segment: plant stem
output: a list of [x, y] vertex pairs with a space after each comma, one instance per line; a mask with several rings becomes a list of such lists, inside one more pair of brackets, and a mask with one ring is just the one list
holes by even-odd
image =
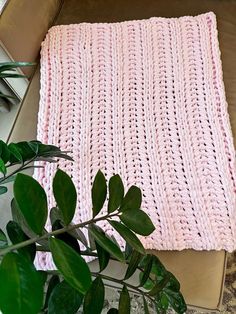
[[99, 273], [91, 272], [91, 275], [95, 277], [97, 277], [99, 276], [106, 280], [108, 280], [114, 282], [115, 282], [121, 285], [125, 285], [131, 289], [132, 289], [132, 292], [134, 292], [138, 291], [142, 296], [146, 296], [148, 298], [153, 302], [155, 303], [155, 300], [152, 298], [146, 293], [142, 290], [140, 289], [136, 286], [134, 286], [126, 282], [122, 279], [122, 280], [115, 278]]
[[94, 218], [91, 219], [85, 222], [69, 226], [64, 227], [60, 229], [50, 232], [47, 233], [41, 236], [38, 236], [22, 242], [18, 244], [12, 245], [4, 249], [1, 249], [0, 252], [0, 256], [4, 255], [9, 252], [15, 250], [19, 249], [26, 246], [44, 239], [50, 238], [51, 236], [55, 236], [72, 230], [84, 227], [87, 225], [98, 222], [98, 221], [105, 220], [107, 219], [118, 215], [118, 213], [114, 213], [112, 214], [108, 214], [94, 219]]
[[[4, 183], [4, 181], [17, 173], [26, 169], [28, 168], [26, 166], [35, 160], [35, 158], [32, 159], [23, 164], [21, 164], [21, 166], [14, 171], [8, 175], [2, 178], [0, 178], [0, 184]], [[13, 165], [8, 165], [11, 166]]]
[[[85, 256], [91, 256], [97, 258], [98, 258], [98, 257], [97, 253], [89, 251], [82, 251], [81, 250], [80, 255]], [[39, 246], [36, 247], [37, 251], [50, 252], [52, 252], [49, 249]], [[110, 259], [115, 261], [118, 262], [120, 262], [117, 259], [111, 256], [110, 255]], [[139, 267], [135, 268], [141, 272], [144, 272], [144, 268], [143, 270], [142, 268], [138, 266]], [[128, 265], [129, 263], [129, 261], [127, 260], [125, 260], [122, 262]], [[149, 279], [150, 280], [154, 283], [154, 281], [150, 276]]]

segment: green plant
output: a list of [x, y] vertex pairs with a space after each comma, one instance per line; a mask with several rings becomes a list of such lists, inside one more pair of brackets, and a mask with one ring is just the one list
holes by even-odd
[[[45, 145], [37, 141], [14, 143], [8, 145], [0, 141], [0, 172], [4, 175], [0, 179], [0, 193], [6, 192], [6, 187], [1, 185], [14, 179], [14, 198], [12, 202], [12, 220], [6, 226], [8, 238], [4, 232], [0, 229], [0, 308], [3, 314], [29, 314], [46, 313], [50, 314], [75, 313], [82, 307], [84, 313], [92, 314], [101, 313], [103, 307], [105, 295], [104, 287], [108, 284], [107, 280], [118, 284], [121, 291], [118, 309], [111, 309], [106, 313], [130, 313], [130, 291], [139, 294], [143, 297], [143, 313], [149, 313], [149, 306], [153, 305], [158, 313], [165, 313], [170, 306], [178, 313], [185, 313], [186, 305], [182, 296], [179, 283], [172, 273], [168, 272], [157, 257], [147, 253], [135, 233], [146, 236], [150, 235], [154, 229], [152, 222], [145, 212], [140, 209], [142, 197], [139, 187], [133, 186], [124, 195], [124, 187], [121, 179], [117, 174], [111, 177], [108, 185], [102, 172], [98, 171], [92, 186], [92, 210], [93, 216], [90, 220], [77, 224], [72, 224], [77, 202], [77, 195], [75, 187], [70, 177], [63, 170], [58, 169], [53, 180], [53, 193], [58, 207], [50, 209], [51, 233], [44, 228], [48, 214], [48, 209], [46, 193], [39, 183], [31, 177], [19, 172], [29, 167], [31, 162], [37, 160], [55, 161], [55, 157], [72, 159], [55, 146]], [[53, 271], [38, 271], [33, 264], [37, 250], [50, 252], [57, 269]], [[127, 264], [127, 270], [123, 278], [119, 279], [107, 276], [102, 272], [107, 266], [111, 259]], [[109, 236], [96, 223], [105, 220], [119, 233], [126, 243], [126, 248], [123, 252], [115, 240]], [[96, 272], [91, 272], [83, 256], [92, 256], [98, 258], [100, 269]], [[132, 285], [127, 281], [136, 271], [140, 272], [138, 285]], [[105, 214], [100, 214], [108, 195], [109, 197]], [[8, 169], [14, 165], [19, 167], [8, 174]], [[89, 233], [89, 242], [84, 235], [84, 228]]]
[[[34, 65], [34, 63], [26, 62], [0, 62], [0, 79], [15, 78], [19, 78], [26, 77], [26, 76], [17, 72], [16, 71], [17, 68], [22, 67], [30, 66]], [[15, 99], [15, 97], [11, 95], [7, 95], [3, 93], [0, 90], [0, 99], [2, 99], [7, 100], [12, 98]]]

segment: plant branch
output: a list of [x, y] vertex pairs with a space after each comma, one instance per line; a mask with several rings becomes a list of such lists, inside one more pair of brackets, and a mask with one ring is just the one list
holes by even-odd
[[84, 227], [90, 224], [95, 223], [102, 220], [106, 220], [107, 219], [118, 215], [118, 213], [111, 213], [113, 214], [108, 214], [94, 219], [94, 218], [91, 219], [85, 222], [69, 226], [64, 227], [60, 229], [50, 232], [47, 233], [41, 236], [37, 236], [28, 240], [22, 242], [8, 247], [0, 250], [0, 256], [7, 254], [7, 253], [21, 248], [44, 239], [50, 238], [51, 236], [55, 236], [63, 233], [68, 232], [72, 230]]
[[116, 278], [111, 277], [100, 273], [91, 272], [92, 276], [97, 277], [99, 276], [106, 280], [108, 280], [114, 282], [115, 282], [121, 285], [125, 285], [131, 289], [132, 289], [132, 292], [134, 292], [138, 291], [142, 296], [146, 296], [148, 298], [154, 303], [155, 303], [155, 300], [152, 298], [144, 291], [140, 289], [136, 286], [134, 286], [126, 282], [122, 279], [121, 280]]
[[[80, 255], [85, 256], [91, 256], [97, 258], [98, 258], [98, 254], [94, 252], [85, 250], [84, 251], [80, 251]], [[40, 247], [42, 246], [38, 246], [36, 247], [37, 251], [47, 252], [51, 252], [48, 248]], [[139, 267], [135, 268], [141, 272], [144, 272], [144, 269], [138, 266]], [[119, 261], [115, 258], [111, 256], [110, 255], [110, 259], [118, 262]], [[124, 260], [124, 263], [128, 265], [129, 263], [129, 261], [128, 260]], [[154, 281], [149, 275], [149, 280], [151, 280], [154, 284]]]
[[[2, 178], [0, 178], [0, 184], [5, 183], [3, 182], [12, 176], [18, 173], [19, 172], [24, 170], [27, 169], [28, 164], [29, 164], [35, 160], [35, 157], [26, 162], [22, 164], [21, 165], [21, 166], [8, 175]], [[13, 164], [12, 164], [11, 164], [8, 166], [6, 167], [13, 166]]]

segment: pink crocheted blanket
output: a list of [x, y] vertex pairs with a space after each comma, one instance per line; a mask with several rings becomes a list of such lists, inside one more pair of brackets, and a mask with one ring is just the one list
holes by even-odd
[[[161, 250], [180, 250], [189, 248], [199, 250], [234, 250], [236, 245], [235, 166], [235, 155], [224, 89], [215, 15], [211, 12], [194, 17], [189, 16], [178, 18], [151, 18], [147, 20], [131, 21], [116, 23], [83, 23], [76, 25], [65, 25], [52, 27], [42, 45], [41, 60], [41, 95], [38, 126], [38, 139], [44, 142], [57, 145], [63, 149], [71, 151], [75, 162], [60, 161], [59, 166], [72, 176], [78, 191], [78, 205], [75, 221], [79, 222], [91, 218], [91, 185], [96, 172], [100, 169], [106, 174], [107, 178], [116, 173], [120, 174], [126, 186], [138, 185], [144, 194], [142, 208], [148, 213], [157, 228], [150, 237], [141, 237], [145, 248]], [[35, 175], [48, 192], [50, 205], [54, 204], [51, 189], [51, 180], [56, 170], [57, 164], [47, 164], [44, 169], [38, 169]], [[108, 233], [112, 233], [111, 227], [107, 223], [101, 224]], [[118, 240], [122, 245], [122, 240], [118, 236]]]

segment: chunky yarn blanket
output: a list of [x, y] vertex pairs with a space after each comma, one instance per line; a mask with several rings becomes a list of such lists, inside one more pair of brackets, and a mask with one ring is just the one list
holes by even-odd
[[[91, 218], [91, 184], [99, 168], [104, 172], [107, 178], [117, 173], [121, 176], [127, 188], [132, 185], [140, 187], [143, 193], [142, 208], [149, 214], [157, 229], [148, 237], [140, 237], [144, 245], [147, 249], [166, 250], [180, 250], [184, 249], [233, 251], [236, 247], [235, 155], [224, 89], [215, 15], [211, 12], [194, 17], [188, 16], [177, 18], [155, 18], [117, 23], [83, 23], [76, 25], [65, 25], [52, 27], [42, 45], [41, 60], [41, 95], [38, 124], [38, 139], [45, 143], [53, 144], [72, 152], [74, 163], [60, 160], [59, 166], [72, 176], [78, 192], [78, 205], [75, 219], [75, 223]], [[47, 164], [44, 169], [37, 169], [35, 175], [48, 192], [50, 206], [54, 205], [51, 183], [58, 164]], [[39, 263], [49, 265], [51, 260], [42, 254]], [[102, 226], [109, 234], [114, 233], [108, 224], [102, 222]], [[121, 246], [123, 241], [116, 235]]]

